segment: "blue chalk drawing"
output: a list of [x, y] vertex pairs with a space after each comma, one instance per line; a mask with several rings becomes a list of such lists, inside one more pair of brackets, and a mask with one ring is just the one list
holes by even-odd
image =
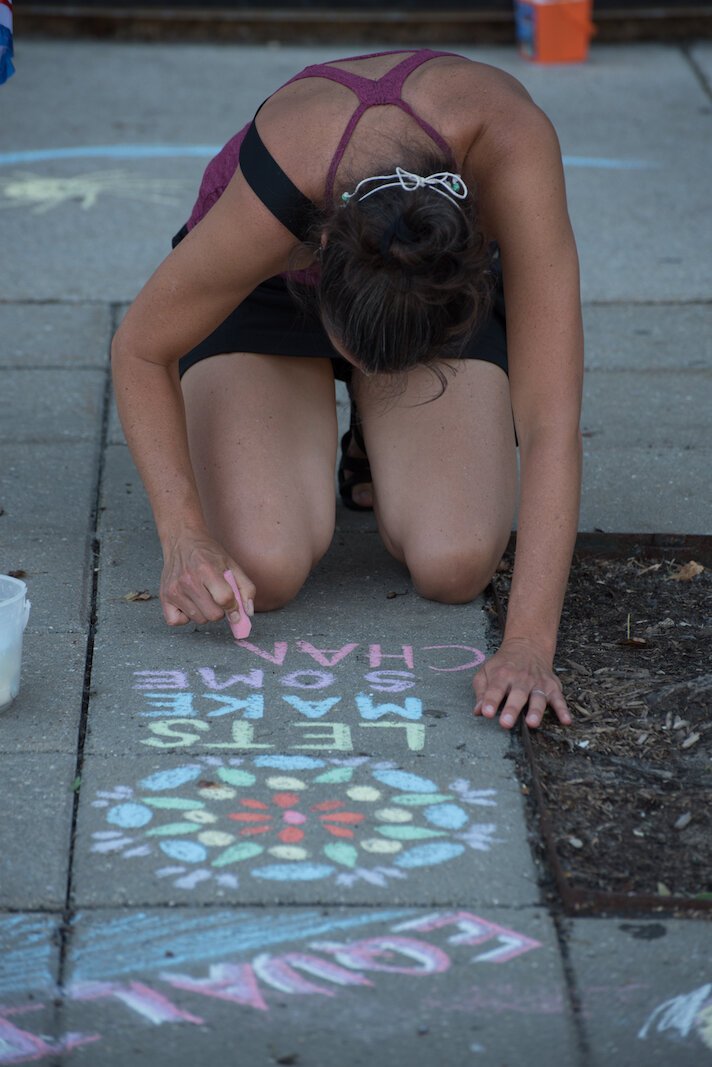
[[[129, 160], [179, 158], [209, 158], [220, 152], [222, 145], [158, 145], [116, 144], [28, 150], [0, 153], [0, 165], [14, 165], [62, 160], [85, 159], [118, 159]], [[563, 155], [564, 166], [612, 170], [637, 170], [658, 168], [660, 164], [650, 160], [612, 158], [606, 157]]]
[[[407, 908], [375, 910], [344, 915], [343, 911], [329, 915], [312, 908], [306, 911], [259, 914], [253, 910], [205, 910], [197, 914], [151, 911], [123, 914], [104, 919], [93, 912], [81, 912], [72, 920], [72, 978], [76, 983], [118, 979], [130, 974], [167, 970], [167, 949], [172, 969], [275, 948], [297, 940], [323, 938], [377, 924], [412, 918], [412, 910]], [[21, 964], [28, 966], [18, 972], [19, 981], [10, 983], [9, 989], [41, 987], [46, 955], [49, 960], [49, 930], [54, 928], [53, 922], [33, 918], [22, 921], [16, 942], [17, 951], [9, 949], [11, 962], [22, 950]], [[42, 942], [34, 967], [26, 954], [28, 942], [35, 931], [43, 938], [45, 925], [48, 929], [46, 942]], [[3, 945], [16, 943], [4, 937], [7, 924], [0, 921], [0, 935]], [[0, 990], [4, 991], [6, 957], [4, 952]]]
[[295, 862], [296, 863], [269, 865], [253, 870], [253, 876], [263, 879], [282, 881], [314, 881], [328, 876], [334, 872], [333, 866]]
[[410, 773], [397, 770], [376, 770], [373, 775], [377, 780], [393, 788], [406, 791], [437, 793], [437, 785], [429, 779]]
[[149, 808], [141, 804], [129, 802], [115, 806], [108, 811], [106, 818], [109, 823], [126, 829], [144, 827], [153, 817], [153, 813]]
[[186, 157], [191, 158], [208, 158], [220, 151], [221, 146], [201, 145], [124, 145], [85, 146], [9, 152], [0, 154], [0, 165], [12, 165], [60, 160], [95, 158], [114, 159], [145, 159]]
[[160, 842], [160, 848], [165, 854], [174, 859], [185, 862], [194, 863], [204, 862], [207, 856], [207, 849], [203, 846], [197, 843], [183, 840], [169, 840]]
[[304, 756], [282, 755], [264, 755], [255, 758], [255, 765], [259, 767], [274, 767], [282, 769], [291, 769], [296, 770], [307, 769], [311, 769], [327, 765], [324, 760]]
[[52, 992], [54, 985], [52, 974], [58, 954], [55, 944], [61, 919], [45, 916], [14, 914], [0, 917], [0, 996], [6, 996], [14, 992], [32, 990]]
[[[301, 755], [273, 754], [224, 759], [212, 755], [141, 779], [137, 796], [126, 784], [98, 792], [92, 808], [106, 808], [104, 825], [121, 829], [96, 829], [92, 850], [109, 858], [161, 860], [161, 854], [170, 856], [177, 866], [156, 868], [155, 877], [170, 877], [177, 889], [189, 891], [211, 878], [224, 889], [243, 889], [245, 878], [279, 882], [315, 881], [332, 878], [337, 886], [350, 887], [362, 881], [382, 887], [416, 869], [435, 866], [474, 852], [489, 852], [497, 841], [495, 822], [477, 822], [471, 808], [496, 807], [494, 788], [474, 788], [467, 779], [455, 779], [444, 787], [430, 778], [401, 769], [394, 761], [369, 758], [317, 758]], [[150, 790], [161, 793], [151, 805]]]
[[140, 788], [159, 791], [178, 788], [187, 783], [194, 781], [204, 772], [204, 768], [199, 765], [189, 765], [170, 770], [159, 772], [144, 779], [139, 782]]
[[448, 842], [435, 842], [416, 846], [405, 853], [396, 857], [393, 861], [396, 866], [409, 869], [425, 866], [436, 865], [454, 858], [460, 855], [466, 850], [463, 844]]
[[459, 829], [466, 825], [469, 820], [468, 814], [460, 806], [453, 804], [444, 803], [430, 806], [424, 809], [423, 814], [426, 819], [434, 825], [452, 830]]

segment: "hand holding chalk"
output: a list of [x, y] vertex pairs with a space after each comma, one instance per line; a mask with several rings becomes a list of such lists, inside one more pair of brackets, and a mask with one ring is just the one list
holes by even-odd
[[235, 639], [246, 639], [250, 634], [252, 626], [251, 620], [245, 611], [240, 593], [235, 580], [234, 576], [230, 570], [225, 570], [223, 576], [230, 586], [234, 593], [239, 611], [240, 617], [237, 622], [232, 622], [228, 619], [231, 630]]

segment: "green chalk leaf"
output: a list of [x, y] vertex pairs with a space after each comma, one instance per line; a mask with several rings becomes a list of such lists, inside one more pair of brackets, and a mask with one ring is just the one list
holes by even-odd
[[248, 786], [254, 784], [256, 780], [256, 776], [247, 771], [242, 770], [235, 768], [229, 768], [223, 767], [218, 769], [217, 774], [222, 781], [230, 785], [237, 786]]
[[263, 846], [248, 842], [243, 842], [229, 847], [211, 862], [213, 867], [221, 867], [255, 857], [263, 851]]
[[200, 825], [192, 822], [178, 822], [156, 827], [145, 832], [147, 836], [172, 836], [190, 833], [194, 833], [201, 829]]
[[205, 807], [203, 801], [177, 797], [142, 797], [140, 802], [148, 806], [160, 809], [196, 810]]
[[342, 768], [336, 768], [323, 773], [313, 779], [314, 783], [340, 783], [349, 782], [353, 776], [353, 768], [347, 767]]
[[407, 825], [386, 825], [377, 828], [377, 832], [385, 837], [396, 840], [420, 840], [437, 837], [447, 836], [447, 832], [443, 831]]
[[330, 859], [335, 862], [351, 868], [355, 867], [358, 857], [358, 851], [354, 846], [344, 843], [329, 843], [324, 846], [323, 853]]

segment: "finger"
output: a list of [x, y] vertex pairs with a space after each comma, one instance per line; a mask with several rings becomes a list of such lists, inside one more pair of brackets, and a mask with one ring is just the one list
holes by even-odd
[[537, 690], [530, 693], [528, 703], [528, 708], [525, 720], [528, 727], [536, 728], [540, 725], [545, 713], [549, 698], [543, 693]]
[[487, 677], [485, 671], [481, 670], [474, 676], [472, 684], [475, 696], [474, 715], [482, 715], [482, 707], [484, 694], [487, 688]]
[[[242, 602], [245, 613], [249, 616], [254, 616], [254, 601], [256, 594], [256, 588], [253, 582], [235, 564], [231, 564], [230, 570], [236, 583]], [[238, 615], [231, 621], [237, 621]], [[235, 609], [239, 608], [236, 603]]]
[[516, 722], [529, 697], [529, 690], [519, 687], [512, 687], [510, 691], [506, 702], [502, 710], [499, 721], [501, 726], [506, 729], [511, 729]]
[[549, 703], [555, 712], [560, 722], [564, 725], [570, 725], [573, 720], [565, 699], [559, 691], [551, 694], [549, 698]]
[[164, 619], [169, 626], [176, 626], [185, 625], [189, 620], [188, 616], [179, 608], [167, 602], [162, 605], [163, 609]]
[[216, 622], [224, 618], [225, 610], [216, 600], [210, 588], [216, 589], [222, 584], [228, 590], [225, 599], [234, 604], [234, 597], [226, 582], [213, 571], [206, 569], [202, 572], [184, 574], [175, 587], [168, 589], [168, 595], [178, 607], [195, 623]]
[[497, 711], [509, 690], [508, 686], [490, 684], [483, 695], [482, 700], [481, 714], [488, 718], [492, 718], [496, 715]]

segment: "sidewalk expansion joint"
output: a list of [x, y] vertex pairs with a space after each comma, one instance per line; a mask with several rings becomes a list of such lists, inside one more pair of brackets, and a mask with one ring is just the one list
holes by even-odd
[[681, 46], [681, 51], [707, 98], [712, 102], [712, 84], [708, 81], [703, 69], [693, 55], [689, 44], [685, 44]]
[[[63, 989], [67, 958], [72, 914], [73, 874], [79, 804], [90, 700], [92, 693], [91, 685], [97, 618], [97, 601], [101, 548], [98, 529], [111, 407], [111, 381], [110, 366], [107, 361], [105, 373], [100, 430], [100, 441], [97, 460], [92, 504], [89, 519], [89, 533], [91, 540], [91, 588], [81, 710], [78, 730], [75, 771], [75, 780], [65, 899], [60, 932], [58, 975], [58, 988]], [[111, 304], [110, 309], [111, 337], [116, 329], [119, 315], [119, 304]]]

